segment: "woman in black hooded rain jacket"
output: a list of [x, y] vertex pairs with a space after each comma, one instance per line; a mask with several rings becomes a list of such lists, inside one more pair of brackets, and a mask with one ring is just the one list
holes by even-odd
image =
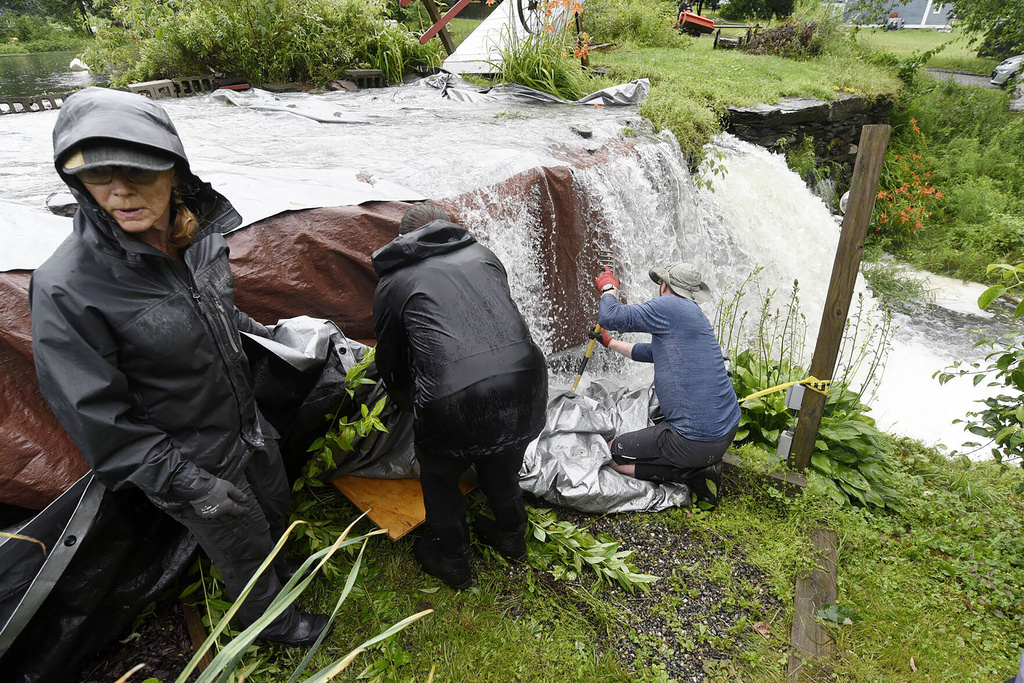
[[[163, 108], [141, 96], [99, 88], [88, 88], [69, 97], [60, 112], [53, 133], [55, 167], [78, 201], [72, 234], [33, 275], [30, 290], [34, 356], [41, 392], [99, 479], [108, 488], [138, 487], [158, 507], [188, 527], [222, 572], [229, 595], [236, 597], [271, 550], [281, 530], [289, 489], [272, 428], [258, 414], [239, 331], [268, 336], [267, 329], [235, 308], [225, 233], [242, 222], [230, 203], [192, 173], [178, 134]], [[326, 626], [326, 616], [301, 613], [291, 606], [262, 632], [263, 639], [294, 645], [310, 645]], [[265, 571], [237, 614], [246, 625], [260, 616], [280, 590], [280, 577]]]

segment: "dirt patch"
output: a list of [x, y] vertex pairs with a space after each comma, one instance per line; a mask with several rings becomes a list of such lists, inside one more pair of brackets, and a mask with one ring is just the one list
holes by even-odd
[[[80, 672], [66, 679], [66, 683], [113, 683], [139, 663], [146, 665], [128, 680], [138, 682], [151, 677], [167, 682], [175, 681], [194, 654], [181, 606], [176, 599], [158, 603], [153, 612], [145, 616], [132, 632], [121, 636], [122, 642], [116, 641], [82, 664]], [[189, 680], [195, 680], [197, 676], [193, 675]]]

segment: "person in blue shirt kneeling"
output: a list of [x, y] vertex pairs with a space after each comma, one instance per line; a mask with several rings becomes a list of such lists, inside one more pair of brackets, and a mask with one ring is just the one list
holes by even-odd
[[[710, 323], [698, 305], [710, 300], [711, 294], [699, 270], [692, 263], [677, 262], [651, 269], [650, 277], [659, 287], [659, 296], [642, 304], [624, 305], [618, 299], [619, 279], [606, 267], [594, 282], [601, 294], [598, 319], [602, 330], [600, 338], [602, 345], [634, 361], [654, 363], [654, 386], [665, 420], [648, 428], [619, 435], [610, 443], [613, 469], [625, 475], [658, 483], [671, 482], [688, 485], [697, 501], [716, 506], [721, 480], [721, 460], [735, 436], [740, 418], [740, 408], [725, 364], [724, 355]], [[650, 333], [651, 342], [631, 343], [611, 337], [607, 331]]]

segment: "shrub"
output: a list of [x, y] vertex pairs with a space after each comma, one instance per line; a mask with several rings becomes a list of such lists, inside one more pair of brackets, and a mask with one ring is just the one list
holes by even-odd
[[674, 4], [668, 0], [655, 0], [651, 3], [640, 0], [588, 0], [586, 10], [582, 16], [583, 24], [593, 43], [623, 43], [641, 46], [658, 47], [682, 46], [686, 40], [673, 27], [676, 17], [676, 9]]
[[776, 28], [765, 30], [751, 40], [744, 50], [747, 54], [770, 55], [793, 58], [802, 57], [814, 57], [819, 55], [822, 49], [822, 42], [814, 37], [819, 26], [816, 21], [802, 24], [788, 23]]
[[438, 46], [421, 46], [412, 34], [383, 20], [383, 3], [378, 0], [194, 0], [153, 4], [142, 0], [128, 0], [116, 8], [113, 25], [101, 35], [101, 47], [88, 56], [91, 63], [111, 73], [114, 84], [202, 73], [221, 72], [257, 83], [301, 81], [321, 85], [338, 78], [349, 68], [381, 68], [390, 80], [399, 80], [404, 70], [416, 64], [439, 64]]
[[527, 39], [514, 37], [504, 42], [501, 52], [501, 64], [497, 66], [495, 81], [503, 83], [518, 83], [569, 100], [579, 99], [593, 90], [589, 76], [583, 69], [576, 55], [578, 49], [575, 43], [575, 37], [568, 32], [551, 29], [531, 34]]
[[784, 19], [792, 14], [795, 6], [795, 0], [732, 0], [723, 6], [722, 13], [727, 18], [735, 20], [750, 18], [765, 20], [775, 18]]

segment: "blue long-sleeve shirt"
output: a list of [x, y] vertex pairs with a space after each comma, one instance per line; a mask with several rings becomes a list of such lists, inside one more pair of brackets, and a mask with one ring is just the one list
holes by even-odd
[[601, 297], [598, 320], [602, 327], [613, 331], [651, 333], [651, 343], [638, 343], [633, 346], [631, 356], [634, 361], [654, 363], [654, 386], [664, 415], [669, 424], [685, 437], [695, 441], [714, 441], [726, 436], [739, 422], [740, 408], [725, 366], [722, 352], [709, 321], [694, 301], [674, 295], [660, 296], [641, 304], [623, 305], [610, 293]]

